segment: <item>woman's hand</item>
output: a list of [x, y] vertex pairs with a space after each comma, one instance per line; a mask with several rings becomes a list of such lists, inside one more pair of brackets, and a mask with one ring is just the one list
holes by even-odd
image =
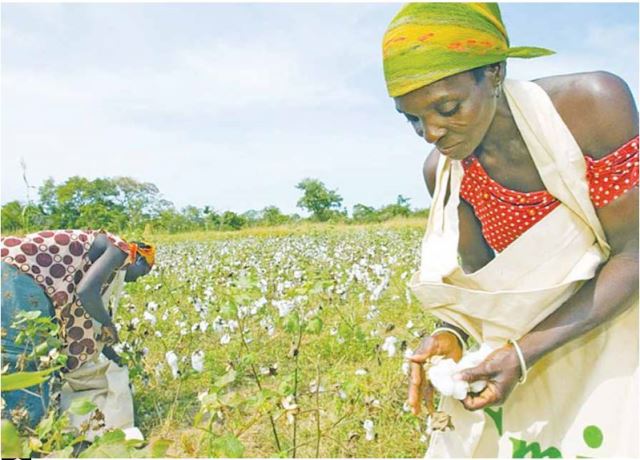
[[110, 346], [119, 342], [118, 334], [114, 324], [110, 322], [110, 324], [102, 326], [101, 333], [99, 340], [103, 342], [107, 345]]
[[462, 371], [462, 372], [453, 378], [459, 378], [469, 383], [480, 380], [483, 380], [487, 382], [486, 388], [479, 393], [470, 393], [461, 402], [467, 410], [473, 411], [494, 405], [499, 405], [503, 404], [517, 383], [521, 376], [521, 370], [519, 361], [515, 350], [512, 345], [507, 345], [494, 351], [480, 364], [473, 368]]
[[410, 362], [410, 378], [408, 402], [414, 415], [419, 415], [421, 408], [421, 399], [423, 399], [429, 413], [433, 412], [433, 387], [427, 379], [424, 372], [423, 365], [428, 359], [434, 356], [442, 356], [446, 358], [452, 359], [457, 362], [461, 359], [463, 351], [462, 346], [456, 336], [448, 331], [439, 332], [435, 335], [424, 338], [419, 347], [415, 350], [413, 355], [409, 358]]

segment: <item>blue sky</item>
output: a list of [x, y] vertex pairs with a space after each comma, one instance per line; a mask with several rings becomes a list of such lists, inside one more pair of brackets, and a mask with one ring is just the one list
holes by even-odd
[[[305, 177], [318, 178], [341, 194], [349, 211], [356, 202], [377, 206], [393, 202], [399, 193], [411, 198], [413, 207], [425, 207], [429, 201], [421, 176], [422, 160], [432, 148], [416, 136], [394, 109], [393, 101], [387, 96], [382, 73], [380, 43], [385, 28], [401, 4], [3, 4], [2, 9], [2, 202], [27, 199], [26, 188], [21, 178], [20, 159], [24, 159], [30, 184], [39, 185], [51, 175], [58, 183], [75, 174], [87, 177], [128, 176], [157, 184], [165, 198], [180, 207], [189, 204], [239, 212], [275, 204], [287, 213], [298, 212], [296, 184]], [[533, 60], [509, 60], [508, 76], [523, 79], [594, 70], [608, 70], [624, 78], [638, 96], [638, 5], [614, 3], [524, 4], [500, 4], [512, 45], [548, 46], [558, 54]]]

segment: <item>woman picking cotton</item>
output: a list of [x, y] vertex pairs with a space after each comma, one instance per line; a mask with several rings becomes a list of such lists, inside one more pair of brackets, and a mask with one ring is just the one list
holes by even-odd
[[[39, 232], [22, 237], [3, 237], [1, 241], [2, 273], [2, 327], [8, 334], [2, 338], [3, 362], [11, 364], [10, 372], [14, 372], [20, 354], [25, 351], [25, 347], [14, 343], [18, 332], [12, 325], [18, 312], [40, 310], [43, 316], [53, 316], [60, 326], [60, 338], [63, 344], [62, 353], [67, 356], [63, 374], [62, 407], [70, 405], [73, 399], [80, 396], [92, 399], [105, 414], [107, 426], [122, 427], [133, 424], [133, 408], [128, 386], [127, 371], [111, 361], [100, 358], [101, 352], [113, 360], [118, 360], [110, 346], [119, 341], [113, 318], [113, 311], [109, 310], [109, 299], [116, 297], [115, 306], [124, 282], [132, 282], [149, 273], [154, 263], [155, 248], [144, 243], [128, 242], [105, 231], [55, 230]], [[28, 408], [32, 425], [42, 416], [48, 400], [48, 394], [38, 395], [31, 392], [16, 391], [2, 395], [8, 404], [4, 409], [8, 412], [21, 405]], [[119, 393], [119, 407], [107, 407]], [[121, 407], [127, 401], [131, 403], [129, 407]], [[118, 412], [122, 414], [109, 416]]]
[[435, 457], [558, 456], [638, 456], [637, 372], [638, 364], [638, 113], [626, 83], [605, 71], [550, 77], [533, 82], [506, 80], [506, 58], [551, 55], [547, 49], [510, 46], [497, 4], [427, 3], [405, 5], [391, 22], [383, 41], [384, 70], [388, 91], [417, 134], [436, 147], [425, 162], [424, 177], [433, 201], [423, 245], [420, 271], [411, 280], [412, 289], [423, 305], [445, 324], [424, 340], [413, 355], [409, 403], [417, 414], [423, 400], [430, 408], [433, 391], [422, 366], [437, 356], [460, 361], [468, 335], [493, 351], [485, 358], [453, 373], [453, 378], [466, 383], [457, 398], [443, 398], [440, 409], [450, 415], [454, 429], [433, 434], [427, 455]]

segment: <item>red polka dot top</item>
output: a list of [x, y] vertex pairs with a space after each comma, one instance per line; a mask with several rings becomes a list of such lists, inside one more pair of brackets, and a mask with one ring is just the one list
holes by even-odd
[[[470, 156], [462, 162], [465, 173], [461, 185], [460, 196], [471, 205], [482, 226], [483, 235], [488, 244], [497, 252], [501, 252], [533, 225], [538, 222], [558, 206], [560, 202], [547, 191], [523, 192], [507, 189], [490, 178], [476, 157]], [[615, 151], [598, 160], [585, 156], [590, 195], [592, 202], [597, 209], [605, 206], [632, 188], [637, 186], [639, 181], [638, 166], [638, 135]]]

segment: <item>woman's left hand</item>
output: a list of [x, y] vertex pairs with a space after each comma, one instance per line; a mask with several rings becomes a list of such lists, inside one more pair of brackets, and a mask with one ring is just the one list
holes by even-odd
[[520, 364], [515, 350], [511, 345], [507, 345], [492, 352], [482, 363], [475, 367], [462, 371], [455, 377], [470, 383], [480, 380], [485, 380], [487, 383], [486, 387], [479, 393], [470, 393], [461, 402], [467, 410], [475, 411], [489, 406], [500, 405], [504, 403], [521, 376]]

